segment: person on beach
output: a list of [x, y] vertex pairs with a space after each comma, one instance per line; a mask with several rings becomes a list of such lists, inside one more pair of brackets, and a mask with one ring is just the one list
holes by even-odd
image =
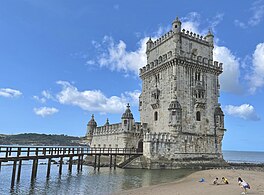
[[213, 182], [214, 185], [218, 185], [218, 178], [216, 177]]
[[239, 176], [238, 180], [239, 186], [245, 191], [241, 193], [244, 194], [248, 193], [247, 192], [247, 189], [250, 189], [250, 187], [248, 183], [244, 180], [242, 180]]
[[222, 177], [222, 182], [225, 184], [229, 184], [228, 180], [224, 177]]

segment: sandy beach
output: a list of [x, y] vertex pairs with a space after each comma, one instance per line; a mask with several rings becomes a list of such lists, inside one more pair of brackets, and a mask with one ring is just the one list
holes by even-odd
[[[246, 194], [264, 194], [264, 172], [259, 171], [237, 170], [213, 169], [215, 170], [205, 170], [196, 172], [180, 180], [175, 182], [146, 187], [131, 190], [123, 191], [117, 194], [128, 195], [164, 195], [190, 195], [194, 194], [205, 195], [238, 195], [242, 193], [242, 189], [238, 186], [237, 178], [240, 177], [249, 183], [252, 188]], [[226, 185], [222, 184], [218, 185], [212, 185], [213, 180], [217, 177], [221, 180], [223, 176], [227, 178], [230, 183]], [[205, 182], [198, 182], [204, 177]]]

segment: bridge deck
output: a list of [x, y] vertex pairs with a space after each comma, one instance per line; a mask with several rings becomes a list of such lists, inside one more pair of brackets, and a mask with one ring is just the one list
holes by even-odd
[[93, 148], [87, 147], [65, 146], [30, 146], [0, 146], [0, 162], [14, 161], [19, 160], [23, 160], [44, 159], [51, 158], [68, 157], [88, 155], [138, 155], [142, 155], [142, 152], [137, 149], [131, 148]]

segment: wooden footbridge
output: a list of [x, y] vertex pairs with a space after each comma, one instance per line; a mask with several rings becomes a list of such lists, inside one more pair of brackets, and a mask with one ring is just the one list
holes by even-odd
[[47, 172], [46, 177], [50, 177], [50, 171], [52, 159], [59, 159], [59, 174], [62, 174], [63, 157], [68, 159], [68, 171], [71, 172], [73, 163], [76, 162], [77, 164], [77, 172], [82, 171], [83, 164], [84, 160], [84, 156], [94, 156], [94, 169], [100, 169], [100, 156], [109, 156], [109, 167], [115, 169], [117, 165], [116, 160], [117, 156], [130, 156], [126, 161], [128, 163], [130, 158], [133, 159], [137, 156], [142, 155], [142, 151], [132, 148], [93, 148], [89, 147], [67, 146], [58, 146], [54, 147], [44, 146], [0, 146], [0, 171], [4, 161], [5, 162], [13, 162], [13, 168], [11, 182], [11, 188], [14, 188], [15, 180], [20, 181], [21, 170], [23, 161], [27, 161], [32, 160], [32, 167], [31, 180], [33, 180], [37, 177], [38, 160], [43, 159], [47, 159]]

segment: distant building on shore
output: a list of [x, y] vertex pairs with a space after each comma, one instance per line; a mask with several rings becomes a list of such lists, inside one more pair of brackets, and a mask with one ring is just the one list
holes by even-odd
[[109, 125], [108, 119], [104, 126], [97, 127], [94, 117], [90, 120], [87, 126], [87, 138], [93, 147], [103, 147], [138, 148], [143, 151], [143, 156], [141, 160], [137, 159], [131, 163], [131, 167], [136, 167], [141, 163], [142, 168], [174, 168], [192, 164], [194, 165], [209, 166], [223, 163], [222, 150], [222, 140], [225, 132], [224, 123], [224, 115], [222, 110], [218, 101], [220, 85], [219, 82], [219, 75], [223, 72], [222, 63], [213, 60], [214, 36], [210, 30], [204, 37], [197, 34], [181, 28], [181, 21], [177, 18], [173, 21], [171, 31], [170, 31], [154, 41], [150, 38], [146, 44], [147, 65], [140, 69], [140, 77], [142, 80], [142, 92], [139, 99], [140, 123], [134, 121], [133, 115], [128, 106], [121, 118], [122, 122], [117, 124]]

